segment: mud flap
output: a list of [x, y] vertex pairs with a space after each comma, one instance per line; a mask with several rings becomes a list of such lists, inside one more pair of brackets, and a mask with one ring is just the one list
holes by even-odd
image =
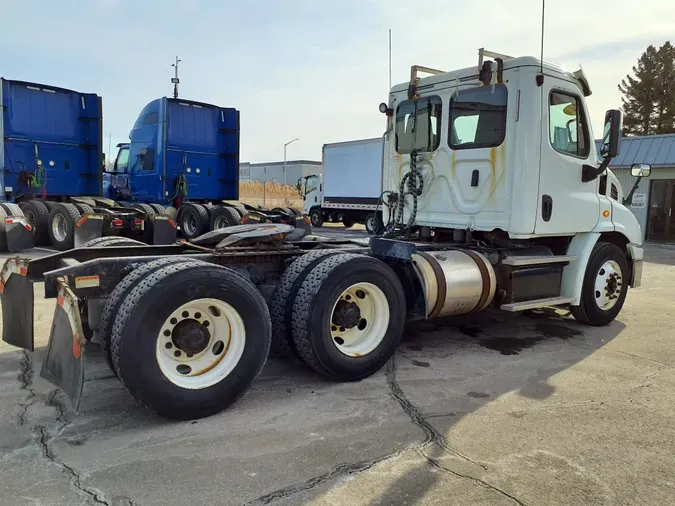
[[78, 300], [62, 278], [59, 278], [59, 292], [52, 325], [47, 353], [44, 360], [41, 372], [41, 376], [61, 389], [71, 401], [75, 410], [78, 410], [84, 381], [85, 342], [78, 305]]
[[5, 233], [8, 252], [18, 252], [33, 248], [34, 246], [34, 240], [32, 228], [26, 219], [22, 217], [10, 217], [5, 219]]
[[87, 242], [93, 239], [103, 237], [104, 217], [100, 215], [90, 214], [84, 216], [75, 224], [74, 239], [74, 247], [78, 248]]
[[300, 240], [312, 234], [312, 230], [311, 223], [307, 217], [301, 216], [295, 219], [295, 228], [293, 232], [288, 236], [286, 240], [291, 242]]
[[6, 261], [0, 273], [0, 302], [2, 307], [3, 329], [3, 342], [31, 351], [34, 349], [33, 328], [34, 299], [33, 284], [27, 276], [27, 267], [29, 260], [13, 258]]
[[152, 245], [167, 245], [174, 244], [177, 239], [177, 235], [176, 222], [169, 216], [155, 216], [153, 220], [153, 232]]

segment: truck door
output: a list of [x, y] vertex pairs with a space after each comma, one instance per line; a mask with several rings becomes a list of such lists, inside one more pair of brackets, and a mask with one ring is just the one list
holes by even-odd
[[536, 234], [570, 234], [592, 230], [599, 220], [600, 205], [597, 189], [597, 180], [582, 183], [582, 168], [584, 164], [596, 165], [596, 156], [584, 101], [577, 86], [568, 82], [547, 77], [542, 87], [542, 129], [538, 205], [535, 229]]
[[313, 207], [320, 206], [322, 204], [320, 196], [321, 190], [320, 175], [312, 175], [306, 178], [305, 187], [305, 191], [303, 203], [303, 213], [308, 214]]

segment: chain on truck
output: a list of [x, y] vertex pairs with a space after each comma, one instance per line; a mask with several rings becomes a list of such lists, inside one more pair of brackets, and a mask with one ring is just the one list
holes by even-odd
[[406, 320], [430, 319], [488, 310], [515, 312], [544, 307], [568, 308], [578, 321], [595, 326], [610, 324], [621, 310], [630, 287], [640, 287], [643, 255], [641, 229], [630, 211], [622, 205], [622, 187], [606, 165], [618, 152], [621, 113], [608, 111], [602, 138], [602, 161], [597, 160], [585, 97], [592, 93], [585, 75], [529, 57], [512, 58], [481, 51], [479, 66], [448, 72], [412, 66], [410, 81], [394, 87], [380, 109], [386, 116], [381, 216], [385, 232], [368, 240], [288, 241], [289, 226], [277, 224], [249, 225], [214, 231], [182, 245], [106, 247], [105, 238], [98, 243], [35, 260], [9, 259], [2, 271], [3, 340], [33, 350], [33, 282], [45, 281], [45, 297], [57, 299], [53, 327], [41, 374], [64, 390], [78, 406], [82, 392], [87, 349], [96, 341], [110, 366], [136, 400], [163, 416], [186, 419], [210, 415], [229, 406], [248, 390], [262, 368], [270, 351], [294, 353], [316, 372], [338, 381], [355, 381], [375, 373], [395, 354]]

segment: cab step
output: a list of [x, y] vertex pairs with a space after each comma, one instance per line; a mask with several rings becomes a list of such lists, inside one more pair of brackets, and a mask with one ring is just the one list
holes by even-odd
[[502, 265], [515, 266], [523, 266], [536, 265], [560, 263], [564, 263], [576, 261], [577, 257], [575, 256], [561, 255], [557, 256], [545, 255], [539, 256], [511, 256], [507, 257], [502, 261]]
[[575, 300], [572, 298], [558, 296], [560, 297], [554, 297], [538, 299], [520, 302], [504, 304], [500, 306], [501, 310], [509, 312], [516, 312], [533, 309], [544, 307], [556, 306], [569, 304]]

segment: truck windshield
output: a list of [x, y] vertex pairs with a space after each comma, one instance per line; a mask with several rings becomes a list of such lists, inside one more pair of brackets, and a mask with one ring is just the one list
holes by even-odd
[[396, 141], [396, 152], [407, 155], [413, 151], [422, 152], [433, 152], [439, 147], [439, 135], [442, 107], [442, 102], [440, 96], [431, 96], [401, 102], [397, 108], [395, 129]]
[[307, 194], [317, 189], [318, 185], [318, 178], [315, 176], [311, 176], [306, 179], [305, 188], [305, 194]]

